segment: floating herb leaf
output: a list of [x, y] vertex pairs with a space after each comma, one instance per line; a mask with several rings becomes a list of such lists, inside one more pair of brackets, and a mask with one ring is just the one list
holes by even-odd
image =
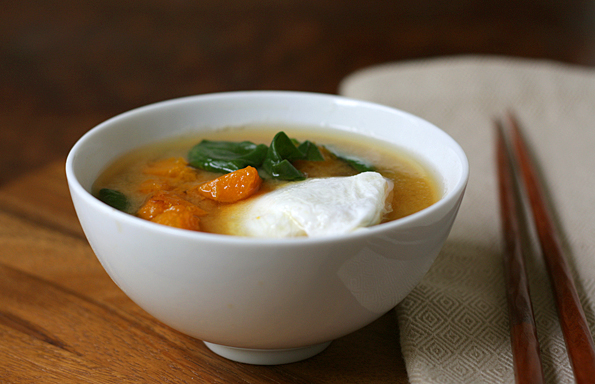
[[297, 147], [298, 151], [302, 154], [301, 160], [316, 161], [325, 161], [320, 151], [317, 146], [313, 143], [309, 141], [304, 141]]
[[127, 211], [130, 205], [128, 200], [126, 196], [121, 192], [113, 189], [103, 188], [98, 192], [98, 198], [103, 202], [114, 208], [124, 212], [128, 212]]
[[297, 160], [323, 161], [323, 157], [315, 144], [309, 141], [299, 142], [289, 137], [282, 131], [275, 135], [270, 145], [258, 144], [247, 141], [239, 142], [203, 140], [188, 152], [188, 161], [191, 166], [209, 171], [227, 173], [235, 171], [250, 166], [257, 168], [269, 177], [285, 180], [300, 180], [305, 178], [304, 174], [295, 168], [291, 162]]
[[263, 144], [257, 144], [247, 141], [239, 142], [203, 140], [189, 151], [188, 156], [189, 164], [197, 168], [203, 169], [208, 171], [229, 173], [250, 166], [257, 167], [261, 165], [267, 153], [267, 146]]
[[343, 155], [335, 151], [328, 147], [324, 147], [333, 155], [338, 159], [345, 162], [357, 171], [360, 172], [375, 171], [375, 168], [371, 165], [360, 159], [356, 157]]
[[323, 158], [316, 145], [308, 140], [296, 146], [296, 141], [289, 138], [285, 133], [281, 131], [276, 134], [269, 147], [262, 166], [265, 172], [269, 174], [272, 178], [291, 181], [304, 179], [307, 177], [303, 173], [294, 167], [291, 161], [300, 160], [321, 161]]

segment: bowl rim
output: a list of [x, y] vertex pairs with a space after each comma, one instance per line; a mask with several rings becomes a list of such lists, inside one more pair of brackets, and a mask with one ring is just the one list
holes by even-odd
[[[66, 176], [71, 195], [77, 195], [94, 209], [119, 221], [154, 232], [167, 234], [180, 238], [214, 242], [224, 242], [232, 244], [243, 244], [248, 243], [263, 246], [271, 246], [307, 244], [315, 245], [340, 241], [349, 238], [356, 238], [377, 234], [410, 224], [432, 214], [455, 199], [461, 199], [469, 179], [469, 162], [463, 149], [451, 136], [441, 129], [420, 117], [396, 108], [372, 102], [331, 94], [297, 91], [264, 91], [235, 91], [211, 93], [180, 97], [157, 102], [138, 107], [116, 115], [94, 126], [80, 137], [68, 153], [65, 165]], [[360, 105], [366, 107], [390, 111], [418, 121], [422, 121], [440, 134], [444, 135], [451, 148], [457, 155], [460, 162], [461, 176], [454, 186], [434, 204], [417, 212], [402, 218], [345, 234], [316, 237], [282, 238], [265, 238], [236, 236], [192, 231], [170, 227], [153, 223], [115, 209], [100, 201], [84, 188], [78, 179], [74, 170], [76, 158], [81, 147], [98, 133], [120, 120], [129, 118], [147, 111], [185, 102], [193, 102], [197, 100], [240, 98], [245, 97], [302, 97], [321, 98], [355, 106]]]

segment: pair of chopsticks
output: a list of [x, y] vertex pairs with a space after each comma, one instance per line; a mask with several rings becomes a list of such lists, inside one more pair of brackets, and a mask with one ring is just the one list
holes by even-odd
[[[577, 384], [595, 383], [595, 350], [592, 337], [578, 296], [571, 272], [563, 252], [558, 232], [553, 222], [552, 215], [547, 206], [544, 193], [520, 130], [520, 125], [514, 115], [508, 114], [504, 121], [496, 120], [496, 149], [502, 227], [504, 242], [504, 264], [510, 320], [514, 368], [517, 383], [544, 383], [540, 353], [521, 244], [521, 222], [518, 208], [522, 206], [522, 200], [516, 200], [520, 192], [515, 189], [515, 170], [517, 170], [526, 196], [529, 202], [535, 228], [552, 286], [561, 326]], [[511, 148], [509, 153], [506, 137], [510, 136]]]

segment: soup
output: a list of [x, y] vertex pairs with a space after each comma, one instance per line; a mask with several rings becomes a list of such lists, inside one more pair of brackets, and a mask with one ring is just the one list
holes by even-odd
[[[228, 235], [270, 237], [314, 236], [349, 231], [398, 219], [419, 211], [436, 202], [441, 193], [430, 171], [411, 157], [384, 143], [350, 133], [338, 133], [305, 127], [246, 126], [229, 128], [193, 136], [180, 137], [142, 147], [119, 158], [100, 175], [93, 187], [93, 194], [105, 202], [126, 212], [157, 223], [190, 230]], [[288, 224], [292, 229], [281, 229]]]

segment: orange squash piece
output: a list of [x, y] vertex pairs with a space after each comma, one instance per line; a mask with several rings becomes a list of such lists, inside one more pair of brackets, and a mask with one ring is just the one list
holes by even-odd
[[137, 216], [144, 219], [158, 223], [174, 227], [198, 231], [200, 228], [200, 221], [199, 217], [206, 215], [206, 212], [197, 206], [173, 194], [161, 192], [154, 195], [138, 210]]
[[258, 191], [263, 181], [254, 167], [248, 166], [248, 167], [226, 174], [199, 186], [197, 191], [200, 195], [218, 202], [227, 203], [233, 203], [248, 198]]

